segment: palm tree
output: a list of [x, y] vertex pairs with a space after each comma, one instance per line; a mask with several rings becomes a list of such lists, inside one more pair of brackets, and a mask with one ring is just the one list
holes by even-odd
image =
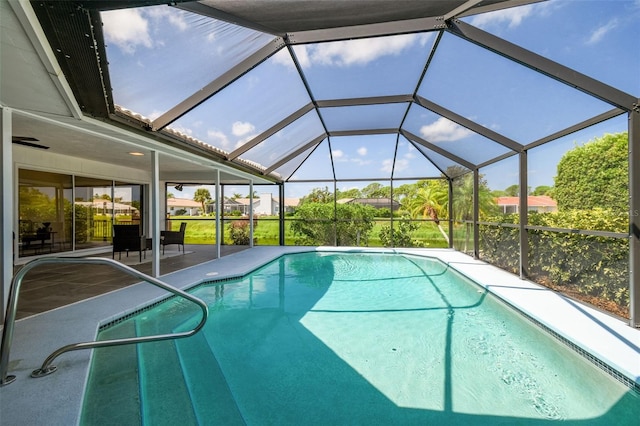
[[[468, 173], [454, 180], [453, 189], [453, 219], [457, 221], [466, 221], [473, 220], [474, 190], [473, 173]], [[484, 216], [492, 214], [496, 207], [495, 201], [485, 180], [480, 176], [478, 191], [478, 196], [479, 216]], [[469, 228], [470, 223], [466, 222], [466, 228], [467, 226], [464, 250], [463, 251], [467, 250], [470, 235]]]
[[422, 217], [424, 219], [428, 218], [432, 219], [445, 239], [449, 244], [449, 237], [440, 224], [439, 215], [446, 209], [448, 195], [440, 184], [430, 182], [426, 185], [417, 188], [413, 194], [407, 195], [403, 200], [412, 218]]
[[201, 203], [203, 215], [206, 211], [205, 204], [211, 202], [212, 199], [209, 190], [205, 188], [198, 188], [195, 192], [193, 198], [194, 201], [199, 202]]

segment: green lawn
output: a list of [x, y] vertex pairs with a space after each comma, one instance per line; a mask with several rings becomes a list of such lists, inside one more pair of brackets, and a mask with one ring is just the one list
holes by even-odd
[[[185, 239], [185, 244], [215, 244], [215, 221], [213, 217], [201, 218], [190, 216], [172, 216], [170, 222], [171, 230], [178, 230], [182, 221], [187, 223]], [[256, 225], [254, 229], [254, 235], [257, 245], [279, 245], [279, 221], [275, 217], [262, 217], [256, 220]], [[412, 238], [424, 244], [428, 247], [447, 247], [447, 244], [434, 223], [430, 222], [424, 222], [411, 234]], [[382, 228], [390, 223], [389, 219], [377, 219], [369, 236], [368, 247], [382, 247], [379, 235]], [[285, 220], [285, 245], [295, 245], [295, 236], [289, 231], [291, 220]], [[224, 244], [234, 244], [229, 235], [228, 224], [238, 219], [224, 219]]]

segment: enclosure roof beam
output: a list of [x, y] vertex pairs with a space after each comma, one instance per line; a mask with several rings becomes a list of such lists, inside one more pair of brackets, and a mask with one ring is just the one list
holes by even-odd
[[288, 44], [303, 44], [373, 37], [394, 35], [428, 31], [442, 30], [446, 27], [445, 22], [443, 17], [428, 17], [412, 19], [342, 27], [312, 30], [288, 33], [286, 37]]
[[524, 148], [528, 150], [549, 142], [584, 129], [625, 113], [626, 112], [618, 108], [610, 110], [591, 118], [554, 133], [548, 136], [527, 144]]
[[228, 154], [227, 159], [232, 161], [276, 133], [314, 109], [312, 102], [307, 104], [270, 128], [266, 130], [259, 135], [255, 137], [232, 152]]
[[338, 99], [315, 101], [318, 108], [332, 107], [355, 106], [384, 104], [395, 103], [402, 103], [411, 102], [413, 99], [412, 95], [407, 94], [405, 95], [396, 95], [386, 96], [368, 97], [356, 98]]
[[475, 165], [443, 149], [408, 131], [401, 129], [401, 133], [408, 139], [421, 145], [451, 160], [473, 171], [476, 167]]
[[268, 174], [280, 167], [307, 150], [323, 141], [327, 135], [323, 134], [310, 141], [279, 160], [275, 163], [268, 167], [264, 172], [264, 174]]
[[516, 152], [520, 152], [523, 148], [522, 145], [496, 132], [478, 124], [435, 103], [428, 100], [416, 94], [416, 102], [423, 107], [432, 111], [472, 131], [496, 142]]
[[338, 136], [354, 136], [369, 135], [392, 134], [398, 134], [398, 128], [390, 128], [382, 129], [370, 129], [352, 130], [330, 131], [329, 136], [337, 137]]
[[484, 0], [468, 0], [468, 1], [454, 9], [444, 15], [444, 19], [445, 21], [458, 16], [463, 13], [471, 9]]

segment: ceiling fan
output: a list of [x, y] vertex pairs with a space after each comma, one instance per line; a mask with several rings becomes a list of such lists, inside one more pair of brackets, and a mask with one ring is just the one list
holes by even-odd
[[12, 143], [13, 143], [34, 148], [43, 149], [49, 149], [50, 147], [35, 143], [40, 141], [36, 138], [23, 136], [12, 136]]

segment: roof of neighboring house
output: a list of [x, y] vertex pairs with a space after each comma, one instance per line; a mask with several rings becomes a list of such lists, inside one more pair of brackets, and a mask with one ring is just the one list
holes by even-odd
[[[557, 202], [548, 196], [527, 196], [527, 203], [529, 207], [557, 207]], [[496, 203], [500, 206], [519, 205], [520, 197], [496, 197]]]
[[201, 203], [190, 199], [180, 198], [167, 198], [167, 206], [170, 208], [200, 208], [202, 207]]
[[344, 204], [346, 203], [350, 203], [373, 204], [397, 204], [398, 202], [389, 198], [382, 197], [380, 198], [343, 198], [336, 201], [338, 203]]
[[[225, 200], [225, 204], [236, 204], [248, 206], [250, 203], [250, 198], [238, 198], [234, 199], [227, 199]], [[255, 201], [259, 201], [259, 197], [254, 197], [254, 204], [256, 202]]]
[[[250, 203], [250, 198], [238, 198], [234, 200], [226, 199], [224, 203], [228, 205], [234, 203], [240, 204], [248, 206]], [[287, 198], [285, 196], [284, 201], [285, 206], [290, 207], [295, 207], [299, 205], [300, 198], [293, 197]], [[260, 201], [260, 197], [254, 197], [254, 203]], [[277, 203], [280, 199], [276, 197], [273, 197], [272, 200]]]
[[300, 202], [300, 198], [298, 197], [285, 197], [284, 200], [284, 205], [288, 207], [296, 207], [298, 206]]
[[90, 201], [76, 201], [75, 204], [80, 205], [86, 207], [92, 207], [98, 209], [102, 209], [104, 206], [107, 210], [111, 210], [112, 206], [117, 210], [126, 210], [137, 211], [138, 209], [128, 204], [119, 203], [117, 202], [113, 203], [112, 201], [100, 199]]

